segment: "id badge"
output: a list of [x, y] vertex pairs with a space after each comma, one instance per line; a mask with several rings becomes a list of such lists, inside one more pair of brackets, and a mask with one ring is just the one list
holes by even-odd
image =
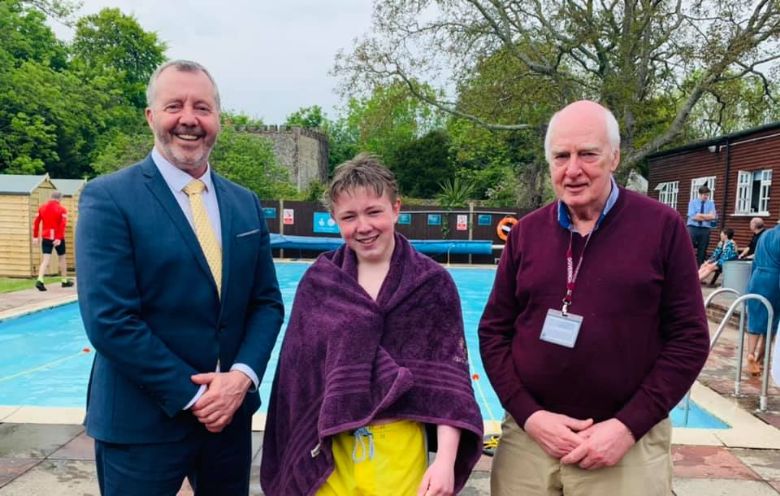
[[569, 348], [573, 348], [576, 342], [582, 322], [584, 317], [570, 313], [564, 316], [561, 311], [553, 309], [549, 309], [539, 338], [543, 341], [555, 344]]

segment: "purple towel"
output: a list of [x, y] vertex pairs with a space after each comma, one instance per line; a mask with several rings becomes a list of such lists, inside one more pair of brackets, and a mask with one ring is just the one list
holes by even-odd
[[471, 388], [459, 298], [455, 285], [447, 271], [429, 258], [415, 251], [403, 236], [396, 234], [396, 244], [389, 271], [375, 302], [357, 282], [356, 255], [346, 246], [322, 255], [308, 270], [299, 285], [282, 347], [271, 396], [262, 451], [261, 484], [266, 495], [274, 496], [311, 495], [322, 485], [334, 468], [330, 439], [336, 434], [355, 429], [381, 419], [410, 419], [434, 426], [444, 424], [461, 428], [461, 438], [455, 465], [455, 490], [461, 490], [481, 453], [482, 419]]

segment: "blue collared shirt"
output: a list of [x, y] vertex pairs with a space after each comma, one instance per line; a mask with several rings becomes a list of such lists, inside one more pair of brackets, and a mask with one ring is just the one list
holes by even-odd
[[[598, 228], [601, 223], [608, 213], [616, 203], [619, 196], [619, 188], [614, 178], [610, 176], [611, 190], [601, 214], [594, 227], [594, 231]], [[577, 232], [572, 222], [568, 209], [562, 200], [558, 200], [558, 223], [564, 228], [573, 232]]]
[[[710, 199], [703, 201], [697, 197], [689, 202], [687, 216], [687, 225], [689, 226], [713, 228], [717, 226], [717, 214], [714, 202]], [[709, 214], [715, 214], [716, 218], [710, 221], [695, 221], [692, 217], [700, 213]], [[704, 206], [702, 211], [702, 202]]]

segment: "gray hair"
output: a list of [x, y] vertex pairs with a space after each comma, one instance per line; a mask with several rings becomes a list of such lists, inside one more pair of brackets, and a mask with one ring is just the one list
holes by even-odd
[[758, 217], [755, 217], [751, 219], [750, 223], [755, 229], [759, 229], [764, 227], [764, 222], [762, 218]]
[[[608, 109], [602, 105], [598, 106], [603, 109], [605, 121], [605, 128], [608, 141], [613, 152], [619, 151], [621, 142], [619, 126], [614, 114]], [[562, 110], [554, 113], [548, 124], [544, 144], [545, 157], [549, 164], [553, 158], [551, 156], [550, 143], [552, 131]]]
[[217, 107], [217, 111], [221, 109], [221, 101], [217, 85], [214, 79], [207, 69], [199, 63], [192, 61], [180, 59], [166, 62], [157, 68], [150, 77], [146, 92], [147, 106], [151, 107], [155, 97], [157, 79], [163, 71], [170, 67], [174, 67], [177, 71], [186, 72], [203, 72], [208, 78], [214, 89], [214, 96]]
[[59, 200], [62, 198], [62, 194], [60, 191], [54, 190], [53, 190], [50, 195], [50, 198], [55, 200]]

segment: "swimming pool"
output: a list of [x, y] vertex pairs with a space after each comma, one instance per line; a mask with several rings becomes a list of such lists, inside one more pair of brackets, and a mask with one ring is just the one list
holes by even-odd
[[[0, 322], [0, 405], [27, 405], [61, 407], [83, 407], [90, 367], [92, 362], [91, 346], [85, 334], [76, 303]], [[487, 268], [449, 268], [460, 293], [470, 359], [475, 393], [485, 419], [500, 420], [503, 411], [486, 377], [479, 353], [477, 331], [478, 322], [492, 286], [495, 270]], [[286, 311], [285, 326], [298, 282], [309, 265], [301, 263], [279, 263], [276, 267]], [[693, 403], [687, 426], [707, 428], [727, 428], [728, 426]], [[268, 400], [281, 338], [274, 351], [260, 389], [264, 406]], [[683, 413], [679, 407], [672, 412], [673, 425], [682, 425]]]

